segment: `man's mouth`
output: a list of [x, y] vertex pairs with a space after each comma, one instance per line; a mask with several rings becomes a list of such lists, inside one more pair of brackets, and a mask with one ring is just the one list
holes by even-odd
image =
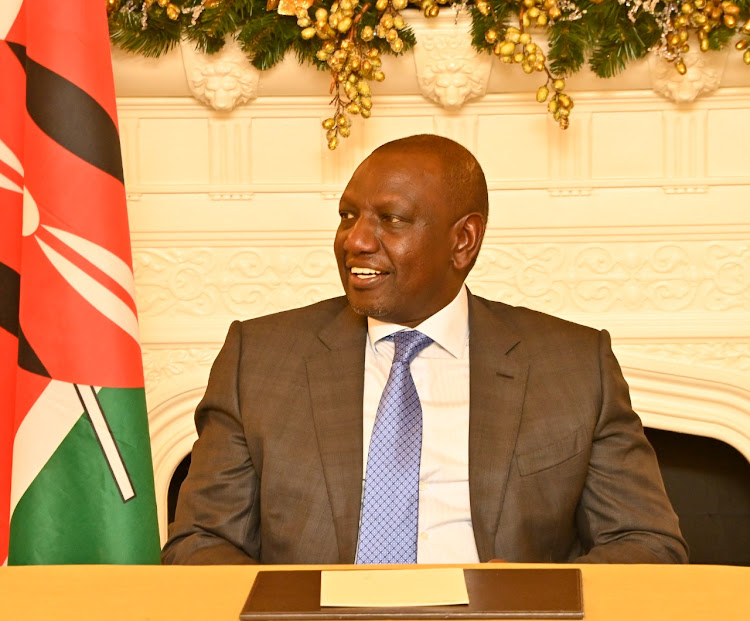
[[385, 274], [386, 272], [381, 271], [370, 268], [358, 267], [350, 267], [350, 273], [357, 278], [364, 280], [369, 280]]

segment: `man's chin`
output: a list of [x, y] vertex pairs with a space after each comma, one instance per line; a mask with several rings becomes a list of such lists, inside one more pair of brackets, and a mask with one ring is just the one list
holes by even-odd
[[386, 316], [389, 315], [389, 309], [381, 305], [369, 303], [371, 304], [362, 303], [356, 300], [353, 300], [351, 296], [347, 294], [347, 299], [350, 306], [356, 313], [368, 317], [370, 317], [387, 321]]

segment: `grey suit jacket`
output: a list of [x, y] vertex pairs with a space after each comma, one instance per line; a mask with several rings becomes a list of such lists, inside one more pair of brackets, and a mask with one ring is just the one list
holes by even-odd
[[[610, 347], [609, 334], [525, 309], [470, 296], [470, 392], [469, 479], [472, 522], [480, 561], [496, 558], [521, 562], [686, 562], [687, 554], [675, 515], [666, 496], [655, 456], [631, 407], [628, 388]], [[167, 563], [352, 563], [355, 558], [363, 474], [362, 406], [366, 320], [352, 311], [343, 297], [299, 309], [231, 325], [225, 345], [213, 365], [207, 390], [195, 414], [198, 433], [189, 474], [184, 482], [162, 560]]]

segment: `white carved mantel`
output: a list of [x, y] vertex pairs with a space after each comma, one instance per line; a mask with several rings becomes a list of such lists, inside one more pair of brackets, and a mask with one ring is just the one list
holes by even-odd
[[247, 64], [229, 49], [216, 66], [183, 49], [156, 61], [113, 51], [126, 179], [161, 531], [166, 534], [166, 490], [174, 469], [191, 448], [195, 435], [191, 414], [204, 389], [210, 365], [232, 319], [258, 316], [341, 293], [330, 245], [337, 220], [337, 199], [354, 167], [373, 147], [395, 137], [420, 132], [440, 133], [462, 142], [477, 155], [487, 174], [491, 197], [490, 226], [480, 259], [469, 281], [473, 292], [514, 304], [521, 304], [609, 330], [632, 391], [633, 402], [646, 425], [721, 439], [750, 458], [750, 167], [745, 136], [750, 122], [750, 72], [736, 52], [710, 62], [724, 70], [718, 78], [699, 62], [683, 83], [648, 60], [634, 64], [620, 78], [604, 81], [585, 73], [569, 79], [568, 90], [576, 103], [569, 130], [562, 132], [533, 98], [540, 81], [487, 56], [474, 58], [451, 24], [420, 24], [423, 49], [399, 58], [385, 57], [386, 82], [375, 85], [373, 118], [355, 124], [351, 135], [334, 153], [327, 150], [320, 122], [329, 115], [328, 77], [290, 59], [270, 71], [248, 77]]

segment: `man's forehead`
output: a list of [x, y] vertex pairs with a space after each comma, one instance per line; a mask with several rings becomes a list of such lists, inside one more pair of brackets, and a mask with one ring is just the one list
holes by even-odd
[[440, 184], [448, 163], [440, 154], [419, 149], [402, 149], [385, 145], [389, 148], [381, 148], [370, 154], [355, 170], [348, 185], [353, 185], [365, 179], [376, 182], [381, 175], [384, 183], [401, 178], [418, 182], [420, 176], [429, 177], [430, 184]]

